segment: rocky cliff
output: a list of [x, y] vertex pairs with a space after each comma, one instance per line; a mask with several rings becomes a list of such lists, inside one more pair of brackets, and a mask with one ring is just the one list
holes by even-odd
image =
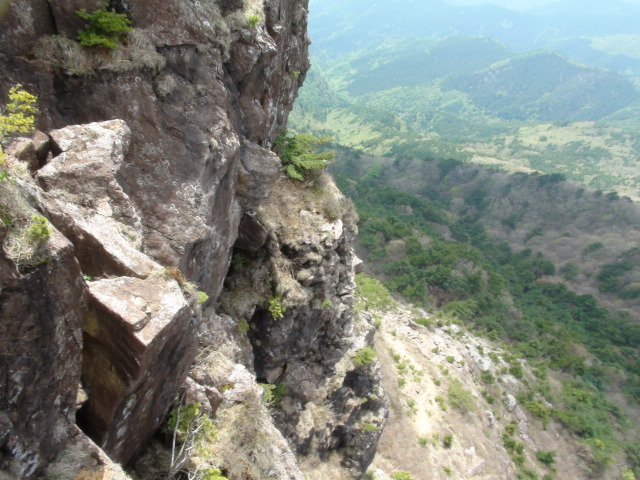
[[[308, 69], [305, 1], [111, 1], [108, 7], [129, 17], [134, 27], [116, 50], [86, 49], [74, 41], [84, 21], [74, 12], [104, 7], [98, 1], [18, 0], [10, 3], [0, 21], [1, 94], [19, 82], [39, 97], [38, 135], [15, 142], [6, 163], [12, 179], [1, 183], [0, 353], [0, 468], [22, 479], [107, 468], [110, 459], [133, 467], [140, 477], [168, 470], [219, 468], [230, 478], [301, 478], [319, 462], [336, 461], [347, 475], [360, 476], [371, 460], [387, 412], [375, 364], [355, 366], [354, 353], [373, 342], [373, 330], [365, 320], [353, 318], [354, 215], [348, 203], [325, 176], [299, 186], [281, 177], [279, 158], [271, 151]], [[162, 464], [164, 444], [153, 439], [170, 408], [196, 401], [219, 430], [204, 459]], [[269, 410], [259, 401], [264, 389], [279, 391]], [[84, 461], [73, 452], [84, 450]]]

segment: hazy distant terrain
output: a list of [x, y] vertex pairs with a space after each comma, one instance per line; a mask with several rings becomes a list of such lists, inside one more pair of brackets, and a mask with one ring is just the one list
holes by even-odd
[[[550, 41], [577, 36], [603, 36], [621, 34], [640, 34], [640, 3], [617, 0], [608, 0], [541, 2], [463, 2], [467, 5], [453, 5], [457, 2], [405, 0], [393, 2], [377, 0], [354, 0], [346, 3], [336, 0], [311, 0], [310, 5], [311, 18], [310, 31], [314, 44], [315, 56], [326, 50], [331, 53], [352, 51], [400, 36], [411, 37], [462, 35], [480, 35], [498, 38], [518, 50], [543, 47]], [[509, 7], [513, 4], [519, 6], [517, 10]]]
[[441, 2], [357, 2], [345, 4], [328, 0], [314, 0], [311, 5], [312, 50], [314, 67], [302, 90], [290, 123], [293, 128], [331, 135], [340, 143], [374, 154], [423, 158], [450, 157], [511, 170], [559, 173], [592, 187], [640, 200], [640, 93], [640, 5], [636, 2], [579, 2], [555, 2], [546, 6], [516, 11], [493, 5], [458, 6]]

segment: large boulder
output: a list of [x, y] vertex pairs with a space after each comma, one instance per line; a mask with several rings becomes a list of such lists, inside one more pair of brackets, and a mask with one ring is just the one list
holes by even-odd
[[145, 447], [147, 439], [161, 424], [180, 386], [185, 380], [193, 359], [197, 342], [195, 317], [177, 282], [173, 279], [151, 278], [144, 280], [129, 276], [95, 281], [89, 284], [90, 305], [84, 330], [82, 381], [88, 392], [88, 399], [79, 412], [80, 424], [98, 444], [116, 461], [126, 463], [132, 459]]
[[120, 275], [145, 277], [158, 270], [158, 265], [140, 251], [142, 241], [140, 219], [128, 196], [121, 187], [117, 178], [129, 145], [131, 131], [121, 119], [92, 124], [72, 126], [50, 132], [53, 151], [58, 154], [37, 173], [38, 182], [48, 194], [44, 203], [54, 224], [73, 242], [84, 273], [89, 276]]

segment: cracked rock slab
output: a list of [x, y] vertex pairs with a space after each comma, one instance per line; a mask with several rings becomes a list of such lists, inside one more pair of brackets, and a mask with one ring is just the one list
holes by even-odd
[[135, 457], [144, 446], [146, 440], [163, 420], [178, 388], [184, 381], [192, 362], [197, 340], [192, 319], [192, 311], [176, 281], [159, 278], [140, 279], [129, 277], [118, 277], [89, 283], [90, 305], [84, 328], [85, 343], [82, 376], [83, 383], [88, 392], [88, 400], [80, 412], [81, 421], [86, 431], [114, 460], [125, 463]]

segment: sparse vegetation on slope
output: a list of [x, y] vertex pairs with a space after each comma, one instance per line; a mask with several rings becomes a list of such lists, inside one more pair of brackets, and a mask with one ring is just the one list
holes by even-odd
[[[627, 443], [625, 429], [629, 420], [620, 407], [607, 399], [606, 393], [624, 389], [634, 402], [638, 401], [639, 370], [637, 361], [640, 329], [624, 315], [605, 310], [593, 296], [576, 294], [561, 283], [554, 283], [556, 266], [542, 254], [526, 247], [519, 252], [491, 238], [496, 224], [507, 230], [513, 227], [498, 222], [493, 209], [507, 216], [510, 198], [528, 201], [519, 183], [530, 185], [541, 200], [541, 191], [555, 192], [555, 199], [563, 195], [561, 179], [538, 177], [512, 179], [510, 189], [498, 197], [490, 193], [496, 188], [482, 172], [455, 162], [431, 165], [433, 177], [422, 170], [420, 175], [409, 163], [395, 161], [364, 164], [362, 157], [358, 163], [341, 160], [338, 164], [341, 173], [341, 187], [356, 200], [360, 216], [360, 242], [371, 269], [382, 277], [389, 289], [444, 315], [492, 338], [508, 340], [513, 353], [506, 357], [508, 365], [498, 373], [520, 380], [526, 379], [520, 357], [537, 364], [538, 376], [518, 393], [519, 402], [545, 427], [552, 420], [559, 422], [589, 445], [593, 470], [604, 469], [625, 449], [633, 459], [634, 443]], [[446, 396], [441, 394], [434, 398], [442, 411], [473, 409], [473, 402], [455, 382], [449, 382]], [[545, 373], [547, 369], [569, 375], [569, 379], [552, 388]], [[521, 231], [526, 243], [545, 235], [547, 227], [539, 222], [539, 229]], [[612, 207], [607, 199], [593, 196], [595, 202], [605, 210]], [[401, 192], [387, 185], [403, 185], [418, 195]], [[497, 393], [489, 388], [484, 399], [495, 398]], [[588, 206], [595, 218], [600, 207]], [[637, 214], [629, 203], [629, 219]], [[446, 363], [455, 363], [455, 356], [447, 356]], [[515, 457], [521, 462], [520, 453], [514, 450]], [[553, 215], [547, 215], [546, 221], [553, 221]], [[563, 219], [565, 229], [570, 225]]]

